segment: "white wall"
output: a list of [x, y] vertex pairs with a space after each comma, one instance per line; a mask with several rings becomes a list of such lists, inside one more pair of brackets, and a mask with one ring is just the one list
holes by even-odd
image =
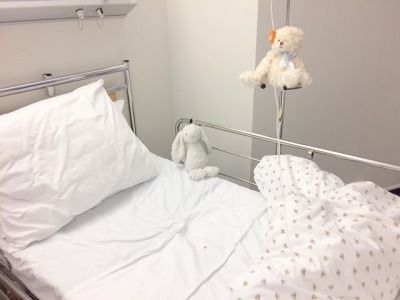
[[[267, 50], [266, 34], [269, 28], [269, 1], [245, 0], [142, 0], [127, 18], [106, 19], [103, 30], [98, 29], [95, 21], [86, 21], [84, 31], [79, 30], [75, 21], [48, 22], [0, 25], [0, 86], [36, 80], [45, 72], [61, 74], [120, 63], [124, 59], [131, 59], [132, 65], [135, 106], [139, 135], [150, 149], [163, 156], [169, 157], [174, 122], [180, 117], [191, 117], [274, 136], [274, 120], [275, 108], [271, 89], [254, 91], [241, 84], [238, 79], [240, 72], [254, 67]], [[288, 96], [284, 136], [288, 139], [367, 157], [400, 164], [398, 153], [400, 146], [398, 116], [400, 112], [398, 98], [400, 34], [397, 14], [400, 4], [397, 0], [377, 1], [334, 1], [292, 0], [292, 24], [302, 27], [306, 33], [306, 42], [301, 54], [314, 80], [313, 85], [307, 89], [290, 92]], [[400, 184], [399, 175], [334, 160], [317, 158], [321, 165], [336, 173], [348, 181], [369, 178], [385, 186]], [[210, 132], [213, 144], [247, 154], [252, 153], [257, 156], [273, 152], [273, 147], [250, 143], [247, 139], [222, 137]], [[46, 96], [44, 91], [0, 100], [0, 114]], [[248, 177], [251, 169], [247, 161], [223, 159], [214, 155], [222, 169], [236, 175]], [[275, 1], [276, 24], [282, 25], [284, 20], [284, 1]]]
[[[400, 2], [396, 0], [378, 1], [355, 0], [351, 1], [341, 0], [334, 1], [292, 0], [291, 23], [304, 29], [306, 36], [305, 44], [301, 54], [314, 81], [312, 86], [306, 89], [288, 92], [284, 137], [291, 140], [374, 159], [400, 164], [400, 141], [398, 134], [400, 127], [400, 104], [399, 100], [400, 64], [398, 57], [400, 50], [399, 18]], [[393, 172], [382, 171], [337, 160], [316, 157], [321, 166], [337, 174], [346, 181], [370, 179], [386, 187], [400, 184], [400, 175]], [[265, 91], [256, 91], [254, 103], [253, 130], [263, 134], [274, 135], [274, 120], [275, 108], [272, 89]], [[260, 12], [258, 42], [258, 60], [264, 55], [267, 49], [266, 36], [270, 25], [268, 1], [260, 1]], [[284, 5], [286, 1], [275, 1], [276, 22], [282, 27], [284, 20]], [[272, 147], [266, 147], [256, 143], [253, 147], [253, 154], [260, 156], [266, 153], [272, 153]]]
[[124, 22], [124, 48], [123, 53], [134, 62], [132, 68], [133, 74], [135, 105], [136, 103], [136, 117], [138, 121], [138, 129], [139, 135], [143, 141], [153, 152], [167, 158], [170, 158], [171, 144], [174, 136], [173, 108], [171, 99], [168, 44], [168, 28], [166, 0], [141, 0], [133, 12]]
[[[168, 157], [173, 133], [172, 110], [168, 69], [168, 44], [166, 2], [162, 0], [147, 0], [140, 2], [134, 10], [125, 18], [115, 18], [105, 19], [103, 29], [99, 29], [94, 20], [87, 20], [83, 31], [79, 30], [76, 21], [60, 21], [14, 24], [0, 24], [0, 31], [1, 42], [0, 49], [0, 86], [4, 86], [41, 79], [41, 73], [50, 72], [57, 75], [102, 67], [121, 63], [123, 59], [131, 59], [132, 82], [134, 90], [135, 106], [138, 134], [148, 147], [158, 154]], [[46, 97], [45, 92], [41, 91], [20, 96], [0, 99], [0, 113], [4, 113], [28, 103]], [[66, 89], [59, 87], [60, 93]]]
[[[252, 128], [253, 100], [253, 91], [243, 86], [238, 79], [240, 73], [255, 64], [255, 55], [257, 20], [257, 0], [205, 0], [201, 1], [189, 0], [167, 0], [170, 46], [170, 65], [172, 100], [174, 105], [174, 120], [184, 117], [193, 118], [248, 130]], [[251, 142], [244, 138], [230, 138], [225, 134], [221, 135], [208, 130], [212, 143], [216, 146], [227, 149], [232, 149], [245, 154], [251, 154]], [[214, 153], [214, 158], [223, 171], [249, 178], [249, 165], [248, 161], [238, 160], [222, 159], [220, 154]]]

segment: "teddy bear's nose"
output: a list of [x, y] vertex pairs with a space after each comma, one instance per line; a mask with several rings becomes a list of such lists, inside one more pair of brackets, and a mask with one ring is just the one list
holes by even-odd
[[282, 46], [283, 44], [284, 46], [284, 42], [283, 42], [278, 43]]

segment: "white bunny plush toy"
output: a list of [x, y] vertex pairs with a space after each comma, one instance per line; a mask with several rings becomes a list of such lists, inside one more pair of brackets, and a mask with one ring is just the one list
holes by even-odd
[[197, 181], [201, 180], [207, 177], [213, 177], [217, 175], [219, 171], [219, 167], [208, 166], [208, 155], [211, 151], [211, 147], [203, 129], [201, 127], [194, 124], [190, 124], [183, 128], [176, 136], [173, 142], [171, 155], [174, 162], [180, 166], [183, 166], [188, 173], [191, 179]]

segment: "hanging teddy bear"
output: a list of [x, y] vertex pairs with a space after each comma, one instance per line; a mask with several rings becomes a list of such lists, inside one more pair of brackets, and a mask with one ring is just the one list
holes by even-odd
[[248, 71], [241, 74], [240, 77], [241, 81], [246, 84], [252, 86], [260, 86], [264, 88], [266, 84], [286, 89], [302, 87], [306, 87], [310, 85], [312, 81], [310, 75], [306, 72], [304, 64], [297, 54], [303, 45], [304, 33], [300, 28], [286, 26], [271, 33], [270, 36], [271, 50], [268, 51], [266, 56], [260, 63], [254, 71]]
[[213, 177], [217, 175], [219, 171], [219, 167], [208, 166], [208, 156], [211, 151], [211, 147], [207, 137], [203, 129], [199, 125], [191, 124], [184, 127], [182, 131], [178, 132], [173, 142], [171, 154], [173, 161], [180, 166], [184, 166], [185, 170], [189, 173], [190, 178], [193, 180], [198, 181], [207, 177]]

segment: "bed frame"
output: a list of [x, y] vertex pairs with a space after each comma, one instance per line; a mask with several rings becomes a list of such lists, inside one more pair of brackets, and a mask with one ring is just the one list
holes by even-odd
[[[232, 134], [251, 138], [255, 140], [272, 143], [278, 146], [282, 145], [303, 150], [307, 153], [308, 159], [312, 160], [316, 154], [320, 154], [363, 164], [379, 168], [400, 172], [400, 166], [360, 157], [342, 153], [307, 145], [267, 136], [247, 131], [227, 127], [203, 121], [184, 118], [177, 120], [175, 127], [175, 131], [176, 133], [180, 131], [182, 125], [193, 123], [197, 125]], [[260, 162], [260, 158], [255, 158], [250, 156], [230, 151], [216, 147], [211, 147], [216, 151], [249, 160], [253, 162]], [[256, 184], [252, 181], [238, 177], [232, 176], [228, 174], [220, 173], [222, 176], [256, 187]]]
[[[126, 99], [128, 103], [129, 119], [131, 128], [135, 134], [137, 134], [131, 85], [129, 62], [128, 60], [124, 60], [122, 64], [94, 70], [86, 71], [79, 73], [71, 74], [58, 77], [51, 77], [50, 74], [44, 74], [44, 80], [28, 83], [2, 88], [0, 88], [0, 98], [32, 91], [49, 88], [65, 84], [83, 81], [83, 80], [94, 79], [108, 75], [119, 73], [122, 73], [124, 79], [123, 83], [117, 85], [106, 87], [106, 89], [109, 94], [113, 94], [119, 91], [126, 91]], [[11, 265], [3, 254], [3, 253], [0, 249], [0, 300], [40, 300], [13, 274]]]

